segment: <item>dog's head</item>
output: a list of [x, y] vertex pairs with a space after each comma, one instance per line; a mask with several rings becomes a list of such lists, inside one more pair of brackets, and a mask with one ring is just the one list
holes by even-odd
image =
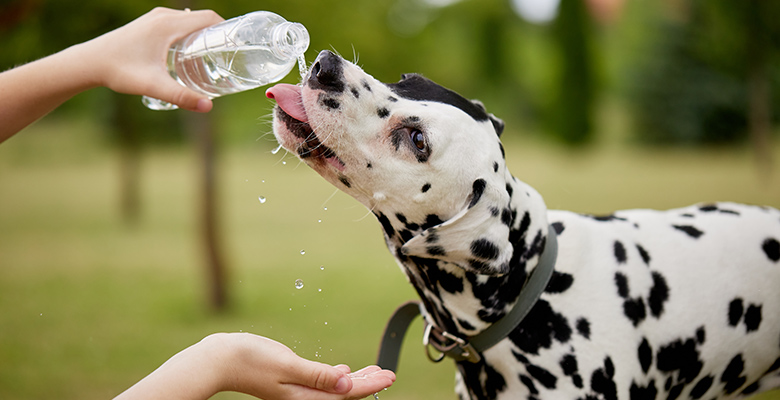
[[276, 100], [274, 131], [279, 143], [306, 163], [332, 184], [354, 197], [376, 214], [384, 228], [389, 244], [397, 249], [400, 256], [432, 258], [450, 261], [472, 272], [498, 274], [507, 272], [512, 246], [507, 239], [518, 211], [510, 209], [511, 190], [507, 182], [511, 177], [506, 170], [502, 145], [499, 140], [504, 123], [488, 113], [480, 102], [469, 100], [419, 75], [404, 75], [398, 83], [384, 84], [333, 53], [324, 50], [318, 57], [300, 86], [280, 84], [268, 90], [267, 96]]

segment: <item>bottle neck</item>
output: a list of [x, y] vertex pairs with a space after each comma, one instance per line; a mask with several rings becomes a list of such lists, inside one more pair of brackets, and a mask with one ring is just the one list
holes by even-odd
[[273, 28], [272, 35], [273, 50], [279, 58], [290, 59], [296, 59], [305, 52], [309, 45], [309, 36], [305, 27], [301, 23], [288, 22], [284, 22]]

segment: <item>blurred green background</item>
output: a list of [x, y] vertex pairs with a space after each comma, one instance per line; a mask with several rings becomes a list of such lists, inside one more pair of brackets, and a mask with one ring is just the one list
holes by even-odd
[[[280, 340], [305, 358], [359, 367], [373, 363], [384, 322], [399, 303], [417, 297], [385, 248], [380, 227], [361, 205], [337, 191], [289, 154], [275, 153], [269, 115], [273, 106], [260, 89], [215, 100], [215, 108], [206, 118], [182, 111], [152, 112], [142, 107], [139, 98], [97, 89], [78, 96], [0, 146], [0, 399], [106, 399], [118, 394], [177, 352], [214, 331], [248, 331]], [[563, 0], [544, 12], [545, 1], [469, 0], [248, 1], [4, 0], [0, 3], [0, 69], [4, 70], [86, 40], [124, 24], [156, 6], [210, 8], [228, 18], [259, 9], [271, 10], [307, 26], [313, 40], [306, 57], [310, 62], [322, 48], [335, 50], [384, 82], [396, 81], [403, 72], [419, 72], [469, 97], [482, 99], [489, 110], [507, 122], [504, 140], [512, 173], [540, 190], [549, 207], [599, 214], [625, 208], [668, 208], [724, 200], [780, 207], [780, 171], [776, 124], [778, 103], [771, 101], [779, 83], [780, 2], [707, 0]], [[452, 399], [454, 367], [450, 363], [430, 364], [421, 352], [419, 320], [406, 340], [397, 382], [381, 399]], [[215, 295], [209, 267], [221, 267], [223, 295]], [[245, 398], [236, 394], [220, 394], [219, 399]], [[296, 290], [294, 280], [303, 279], [304, 287]], [[204, 195], [208, 176], [212, 191]], [[761, 399], [780, 399], [776, 392]], [[285, 81], [297, 82], [294, 72]]]

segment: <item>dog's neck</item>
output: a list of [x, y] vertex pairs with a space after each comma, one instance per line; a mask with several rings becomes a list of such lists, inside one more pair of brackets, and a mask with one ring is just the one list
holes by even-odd
[[[389, 249], [395, 255], [402, 269], [424, 303], [430, 321], [443, 330], [463, 336], [473, 336], [503, 317], [515, 303], [528, 276], [536, 266], [546, 240], [548, 229], [545, 204], [540, 194], [528, 185], [514, 178], [507, 172], [506, 189], [510, 196], [509, 207], [511, 214], [510, 229], [507, 239], [514, 248], [508, 272], [500, 275], [485, 275], [466, 270], [455, 263], [432, 258], [402, 255], [401, 248], [406, 240], [396, 235], [392, 239], [386, 236]], [[420, 234], [423, 228], [413, 234]]]

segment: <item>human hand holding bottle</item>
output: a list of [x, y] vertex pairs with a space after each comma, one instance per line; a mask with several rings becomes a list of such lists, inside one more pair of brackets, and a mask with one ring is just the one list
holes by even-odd
[[0, 74], [0, 131], [0, 143], [78, 93], [99, 86], [104, 86], [121, 93], [150, 96], [170, 102], [190, 111], [207, 112], [212, 108], [211, 100], [205, 95], [183, 87], [170, 77], [166, 69], [166, 61], [169, 49], [174, 42], [197, 30], [222, 22], [223, 18], [212, 11], [181, 11], [163, 8], [156, 8], [126, 25], [89, 41], [75, 45], [55, 54], [4, 72]]

